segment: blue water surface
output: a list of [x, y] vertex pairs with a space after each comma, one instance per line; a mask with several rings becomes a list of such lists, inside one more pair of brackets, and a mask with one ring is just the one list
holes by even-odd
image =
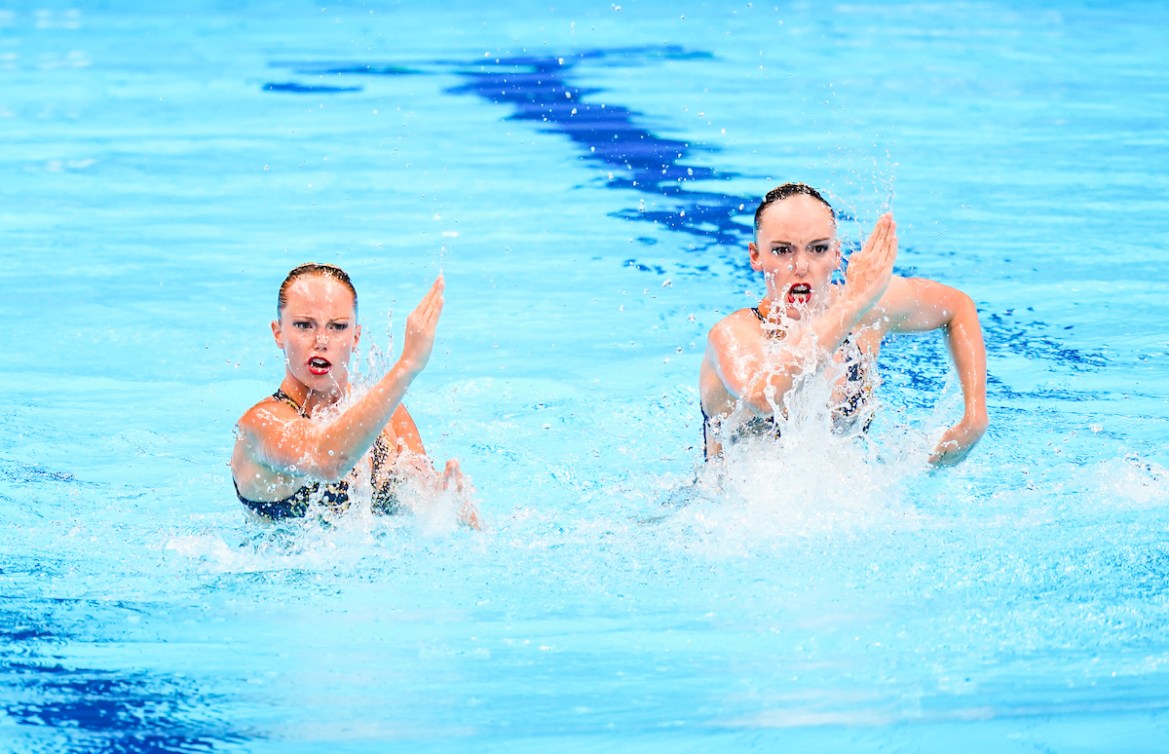
[[[1162, 51], [1169, 10], [1157, 3], [588, 3], [196, 2], [140, 4], [0, 1], [0, 275], [12, 395], [0, 410], [0, 748], [11, 752], [586, 751], [1165, 751], [1169, 735], [1169, 369], [1169, 221], [1169, 60]], [[898, 217], [901, 271], [958, 286], [978, 302], [989, 353], [991, 431], [963, 466], [931, 473], [924, 457], [961, 406], [940, 337], [900, 338], [882, 351], [881, 411], [866, 443], [844, 442], [808, 429], [732, 468], [719, 491], [691, 484], [703, 464], [696, 377], [709, 326], [763, 291], [745, 262], [751, 215], [761, 193], [788, 179], [823, 187], [840, 212], [843, 242], [854, 249], [883, 210]], [[476, 533], [427, 516], [378, 517], [359, 510], [335, 522], [266, 526], [245, 518], [226, 468], [236, 417], [278, 384], [284, 369], [268, 330], [283, 273], [307, 259], [343, 264], [360, 289], [363, 380], [384, 370], [406, 314], [441, 269], [448, 284], [437, 352], [406, 400], [433, 457], [459, 459], [475, 485], [486, 528]]]

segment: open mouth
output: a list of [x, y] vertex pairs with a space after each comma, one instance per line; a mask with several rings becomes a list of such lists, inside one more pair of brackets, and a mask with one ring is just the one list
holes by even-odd
[[331, 362], [321, 357], [315, 356], [309, 359], [308, 364], [309, 371], [313, 374], [318, 376], [327, 374], [331, 368]]
[[788, 291], [787, 298], [788, 303], [795, 304], [807, 304], [810, 300], [812, 292], [810, 285], [805, 283], [798, 283], [791, 286]]

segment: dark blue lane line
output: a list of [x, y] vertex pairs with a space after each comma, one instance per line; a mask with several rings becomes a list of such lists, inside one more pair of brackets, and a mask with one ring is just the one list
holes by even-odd
[[509, 120], [537, 122], [542, 130], [565, 135], [578, 147], [584, 160], [605, 169], [607, 188], [651, 195], [666, 207], [624, 209], [613, 214], [628, 220], [649, 222], [699, 238], [702, 248], [718, 245], [741, 246], [750, 235], [750, 218], [758, 198], [704, 190], [688, 190], [687, 182], [713, 181], [737, 178], [737, 174], [687, 162], [688, 155], [696, 149], [716, 150], [680, 140], [660, 137], [637, 124], [641, 114], [624, 106], [594, 101], [600, 90], [583, 88], [571, 82], [573, 72], [581, 64], [604, 60], [618, 65], [630, 59], [678, 60], [707, 59], [711, 56], [671, 47], [587, 51], [570, 56], [526, 56], [501, 58], [458, 72], [467, 82], [448, 91], [455, 94], [472, 94], [490, 102], [514, 108]]
[[295, 93], [299, 94], [318, 93], [325, 93], [329, 94], [336, 93], [357, 92], [362, 90], [362, 87], [347, 87], [323, 85], [309, 85], [292, 82], [270, 82], [265, 84], [263, 88], [265, 91]]
[[[561, 56], [516, 56], [478, 61], [435, 61], [422, 69], [389, 64], [324, 61], [281, 62], [271, 64], [322, 82], [302, 89], [265, 87], [268, 91], [332, 93], [362, 89], [339, 84], [343, 77], [425, 75], [428, 71], [460, 76], [465, 82], [446, 91], [454, 95], [472, 95], [493, 104], [511, 107], [509, 120], [534, 123], [542, 131], [564, 135], [578, 148], [581, 160], [604, 170], [606, 188], [652, 196], [651, 207], [629, 207], [610, 214], [633, 222], [646, 222], [695, 237], [694, 251], [725, 247], [722, 257], [745, 276], [752, 276], [744, 248], [752, 234], [752, 215], [761, 196], [747, 196], [688, 188], [690, 182], [735, 179], [741, 175], [687, 162], [688, 155], [696, 151], [718, 152], [717, 148], [659, 136], [637, 124], [644, 114], [623, 106], [596, 101], [603, 90], [578, 86], [571, 79], [579, 67], [596, 63], [611, 67], [644, 65], [665, 60], [712, 60], [713, 55], [670, 45], [592, 50]], [[1102, 368], [1109, 360], [1101, 353], [1065, 347], [1058, 338], [1040, 332], [1051, 328], [1039, 321], [1022, 326], [1007, 315], [983, 309], [987, 350], [1057, 363], [1078, 372]], [[626, 266], [661, 276], [668, 274], [662, 266], [629, 258]], [[709, 266], [679, 265], [708, 275]], [[846, 242], [846, 255], [860, 247], [859, 242]], [[897, 273], [912, 276], [914, 269], [897, 267]], [[653, 237], [640, 237], [642, 244], [655, 244]], [[838, 211], [840, 219], [847, 222], [855, 218]]]
[[[582, 64], [637, 65], [664, 60], [710, 60], [710, 53], [689, 51], [675, 45], [584, 51], [564, 56], [514, 56], [469, 63], [465, 61], [437, 61], [427, 67], [462, 77], [465, 83], [447, 90], [451, 94], [467, 94], [514, 109], [508, 120], [538, 123], [541, 131], [563, 134], [578, 148], [582, 160], [605, 170], [605, 187], [653, 196], [652, 207], [631, 207], [611, 213], [626, 220], [652, 223], [699, 239], [699, 250], [715, 246], [742, 247], [751, 236], [751, 216], [759, 197], [687, 189], [686, 183], [732, 179], [739, 175], [686, 161], [691, 152], [701, 150], [715, 152], [715, 148], [660, 136], [637, 124], [642, 114], [623, 106], [595, 101], [601, 90], [583, 88], [572, 82], [572, 75]], [[313, 77], [318, 83], [268, 83], [264, 90], [300, 94], [324, 94], [360, 91], [363, 87], [340, 84], [344, 76], [399, 76], [423, 73], [420, 69], [387, 64], [322, 61], [272, 62], [273, 67], [290, 69], [300, 76]]]
[[17, 729], [39, 729], [58, 742], [59, 751], [91, 751], [112, 754], [140, 754], [144, 752], [211, 752], [257, 738], [237, 730], [229, 720], [228, 699], [198, 690], [196, 681], [178, 674], [156, 674], [139, 670], [112, 670], [64, 665], [58, 647], [104, 641], [91, 635], [75, 636], [58, 624], [56, 614], [61, 602], [72, 602], [90, 616], [105, 617], [102, 612], [122, 609], [125, 605], [103, 601], [44, 600], [24, 602], [5, 597], [0, 603], [0, 683], [17, 691], [0, 703], [0, 713]]

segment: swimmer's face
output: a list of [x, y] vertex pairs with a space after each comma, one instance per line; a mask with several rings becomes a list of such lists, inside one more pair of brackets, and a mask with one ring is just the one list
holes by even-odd
[[840, 266], [842, 255], [831, 210], [811, 196], [798, 194], [772, 204], [764, 212], [754, 242], [749, 244], [751, 266], [765, 275], [768, 299], [786, 308], [788, 317], [799, 318], [801, 311], [826, 307], [833, 272]]
[[357, 325], [354, 295], [344, 284], [329, 276], [316, 274], [303, 276], [293, 281], [286, 290], [286, 302], [278, 321], [271, 323], [277, 345], [284, 351], [287, 369], [290, 374], [313, 391], [324, 393], [339, 393], [347, 386], [349, 360], [360, 337], [361, 328]]

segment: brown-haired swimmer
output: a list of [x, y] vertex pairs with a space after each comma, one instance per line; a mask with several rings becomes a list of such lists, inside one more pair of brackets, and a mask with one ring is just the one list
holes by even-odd
[[230, 464], [238, 499], [251, 511], [267, 519], [301, 518], [316, 506], [335, 513], [346, 509], [357, 490], [368, 489], [374, 510], [394, 513], [399, 507], [397, 492], [403, 480], [438, 494], [446, 491], [458, 501], [460, 522], [479, 529], [471, 488], [455, 460], [448, 461], [440, 476], [427, 458], [419, 432], [402, 401], [408, 387], [428, 363], [443, 305], [443, 280], [440, 275], [407, 320], [401, 355], [390, 369], [359, 396], [350, 396], [349, 362], [362, 333], [357, 321], [357, 293], [348, 275], [338, 266], [308, 263], [291, 270], [278, 290], [277, 320], [270, 324], [277, 346], [284, 352], [285, 374], [279, 389], [246, 411], [236, 424], [236, 440]]
[[754, 241], [749, 244], [751, 268], [763, 273], [767, 290], [758, 306], [736, 311], [713, 325], [700, 371], [700, 395], [704, 421], [705, 456], [709, 460], [722, 455], [724, 445], [746, 434], [778, 434], [776, 416], [785, 416], [793, 388], [807, 375], [825, 371], [833, 379], [829, 404], [835, 426], [868, 425], [876, 356], [887, 334], [941, 330], [946, 334], [963, 395], [964, 412], [960, 421], [945, 431], [929, 458], [936, 465], [952, 465], [962, 461], [987, 430], [986, 383], [986, 353], [976, 308], [969, 296], [956, 289], [931, 280], [902, 277], [892, 274], [898, 243], [892, 214], [881, 215], [862, 249], [850, 255], [843, 284], [833, 283], [833, 274], [843, 264], [834, 211], [820, 193], [806, 184], [788, 183], [770, 191], [755, 212]]

